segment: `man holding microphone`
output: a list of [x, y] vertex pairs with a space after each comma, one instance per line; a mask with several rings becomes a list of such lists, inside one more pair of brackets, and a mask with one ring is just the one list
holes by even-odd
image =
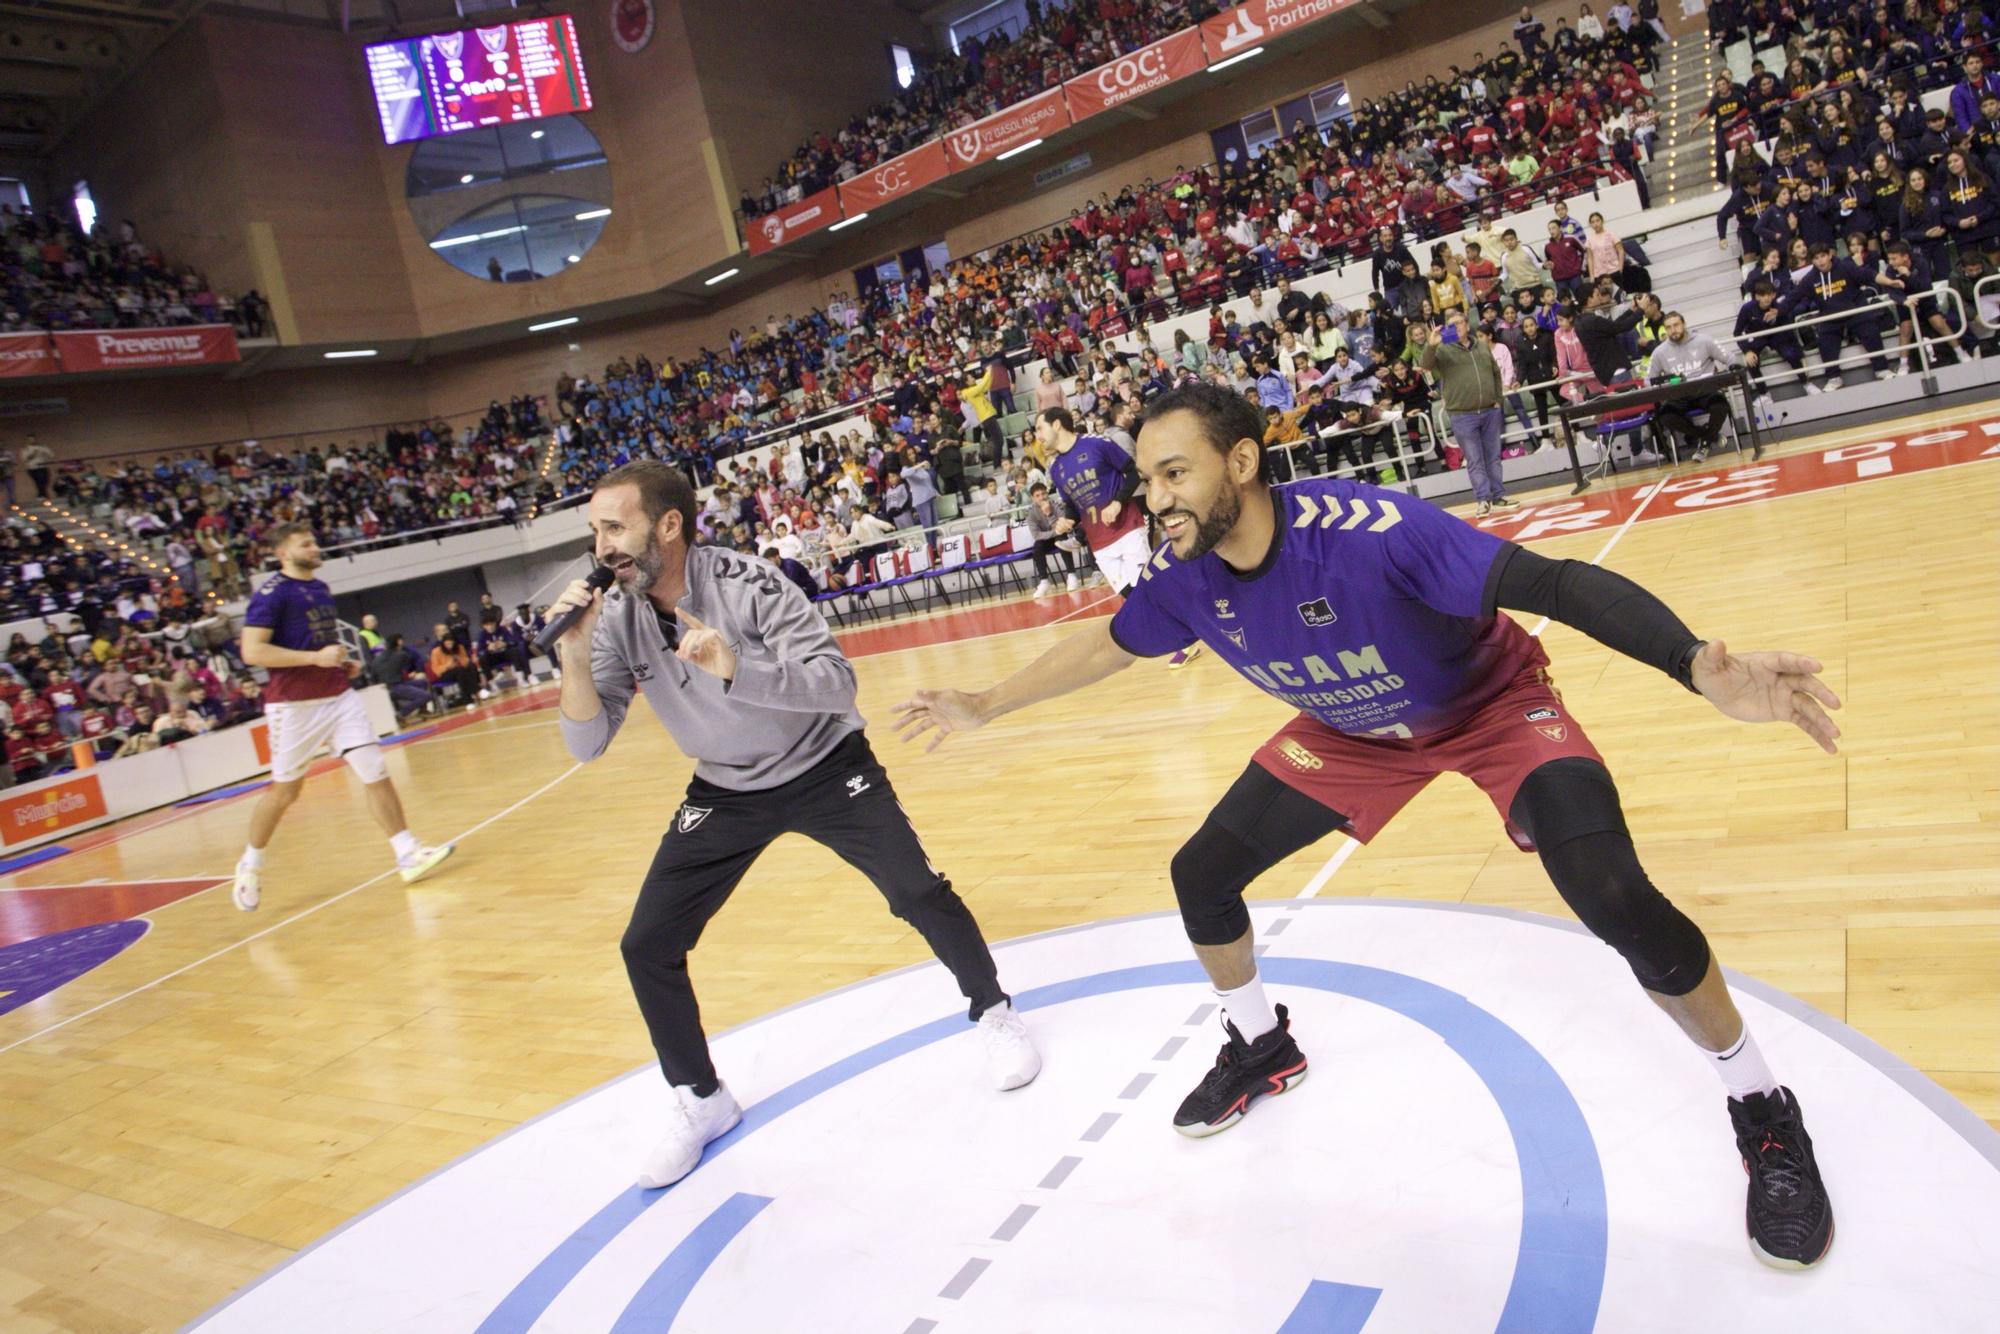
[[958, 983], [983, 1040], [991, 1079], [1001, 1090], [1023, 1086], [1040, 1072], [1040, 1056], [998, 982], [995, 964], [971, 913], [928, 859], [864, 733], [852, 667], [805, 596], [768, 565], [713, 546], [691, 547], [697, 501], [685, 475], [665, 463], [641, 459], [600, 478], [588, 506], [597, 559], [615, 575], [615, 587], [601, 594], [582, 579], [571, 584], [549, 609], [551, 627], [571, 609], [585, 609], [556, 642], [561, 666], [560, 729], [570, 752], [581, 762], [604, 753], [638, 691], [697, 767], [644, 880], [620, 949], [672, 1095], [671, 1124], [638, 1175], [642, 1188], [669, 1186], [697, 1166], [704, 1146], [738, 1124], [742, 1111], [711, 1065], [686, 955], [760, 853], [782, 833], [797, 832], [831, 849], [873, 881], [896, 915], [916, 928]]

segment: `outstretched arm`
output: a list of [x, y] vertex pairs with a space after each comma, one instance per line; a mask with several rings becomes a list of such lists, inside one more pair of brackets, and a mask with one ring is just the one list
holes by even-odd
[[1759, 652], [1732, 657], [1720, 641], [1702, 641], [1656, 596], [1622, 575], [1576, 560], [1553, 561], [1512, 545], [1496, 558], [1486, 584], [1486, 611], [1504, 608], [1541, 614], [1579, 630], [1611, 648], [1657, 668], [1705, 698], [1727, 716], [1748, 722], [1787, 721], [1799, 727], [1829, 754], [1837, 753], [1839, 730], [1825, 710], [1840, 708], [1839, 698], [1817, 677], [1823, 666], [1813, 658], [1786, 652]]
[[1065, 639], [1028, 666], [984, 692], [971, 693], [954, 690], [922, 690], [897, 707], [896, 729], [905, 742], [913, 742], [934, 729], [935, 733], [924, 749], [933, 750], [953, 733], [973, 730], [1000, 716], [1096, 683], [1129, 666], [1136, 658], [1114, 642], [1108, 617]]

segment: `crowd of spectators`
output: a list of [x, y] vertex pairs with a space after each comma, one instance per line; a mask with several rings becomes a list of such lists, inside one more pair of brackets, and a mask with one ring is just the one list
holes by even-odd
[[868, 108], [835, 133], [818, 132], [787, 159], [757, 192], [746, 192], [740, 202], [744, 218], [754, 218], [825, 188], [964, 125], [968, 125], [1211, 16], [1226, 6], [1211, 0], [1026, 0], [1024, 24], [999, 26], [982, 35], [961, 38], [956, 52], [918, 53], [913, 77], [894, 99]]
[[[1152, 393], [1199, 375], [1254, 396], [1297, 465], [1364, 471], [1383, 479], [1459, 463], [1454, 445], [1387, 429], [1432, 405], [1438, 386], [1420, 365], [1426, 337], [1458, 317], [1503, 350], [1515, 449], [1531, 448], [1553, 405], [1644, 371], [1667, 319], [1638, 255], [1580, 202], [1593, 185], [1640, 175], [1657, 124], [1645, 78], [1663, 34], [1654, 0], [1545, 21], [1524, 9], [1511, 41], [1315, 128], [1301, 123], [1257, 154], [1107, 193], [1055, 225], [921, 275], [730, 335], [725, 346], [680, 357], [619, 359], [598, 376], [560, 378], [546, 425], [533, 399], [514, 400], [456, 437], [441, 425], [394, 433], [383, 445], [265, 459], [254, 449], [58, 479], [138, 535], [161, 534], [204, 556], [219, 540], [240, 570], [259, 566], [258, 532], [303, 517], [332, 545], [460, 519], [518, 518], [636, 457], [662, 457], [718, 490], [703, 518], [703, 539], [737, 546], [820, 588], [851, 578], [856, 559], [898, 528], [930, 523], [944, 494], [975, 512], [1019, 511], [1046, 470], [1031, 437], [1002, 438], [1009, 414], [1061, 404], [1103, 430]], [[1789, 71], [1774, 103], [1764, 70], [1747, 90], [1723, 81], [1708, 108], [1729, 148], [1745, 126], [1776, 132], [1775, 163], [1741, 152], [1722, 226], [1745, 235], [1747, 311], [1765, 280], [1785, 320], [1822, 309], [1814, 246], [1831, 240], [1866, 288], [1923, 290], [1897, 243], [1969, 294], [2000, 228], [1985, 162], [2000, 131], [2000, 74], [1982, 71], [1971, 49], [1991, 39], [1992, 15], [1944, 0], [1891, 12], [1821, 2], [1807, 17], [1775, 0], [1711, 10], [1717, 40], [1757, 27], [1786, 41]], [[1063, 25], [1096, 26], [1128, 46], [1199, 18], [1195, 8], [1117, 2], [1083, 12], [1034, 8], [1024, 35], [968, 49], [986, 97], [1022, 95], [1012, 76], [1056, 67], [1007, 54], [1045, 55], [1049, 40], [1098, 63]], [[730, 458], [757, 434], [846, 406], [864, 412], [864, 430], [799, 437], [758, 470]], [[1353, 310], [1294, 289], [1292, 279], [1335, 264], [1366, 261], [1374, 292]], [[1211, 315], [1207, 336], [1154, 348], [1145, 323], [1248, 293], [1248, 317]], [[1971, 122], [1932, 133], [1913, 107], [1924, 90], [1949, 85]], [[1872, 114], [1894, 141], [1886, 190], [1860, 153], [1861, 127]], [[1505, 220], [1548, 198], [1578, 198], [1580, 218], [1559, 206], [1544, 235], [1519, 235]], [[469, 628], [455, 642], [486, 686], [488, 649]], [[1801, 344], [1784, 334], [1747, 347], [1797, 366]], [[858, 131], [809, 151], [816, 170], [869, 137]], [[1014, 368], [1035, 357], [1050, 363], [1038, 384], [1015, 384]], [[553, 431], [550, 476], [536, 470], [537, 432]], [[1927, 54], [1915, 68], [1894, 63], [1913, 43]], [[942, 65], [926, 74], [925, 98], [941, 91]], [[1118, 351], [1110, 340], [1137, 328], [1137, 348]], [[1462, 249], [1435, 239], [1463, 228], [1472, 234]], [[876, 111], [868, 125], [909, 124]], [[1934, 332], [1935, 304], [1915, 317]]]
[[[1653, 65], [1656, 29], [1621, 3], [1602, 24], [1587, 11], [1546, 37], [1529, 15], [1494, 55], [1360, 106], [1324, 128], [1298, 123], [1258, 154], [1108, 193], [1061, 222], [926, 274], [830, 299], [825, 308], [731, 332], [727, 345], [680, 357], [620, 359], [600, 377], [564, 378], [556, 385], [559, 455], [566, 473], [595, 473], [638, 456], [680, 463], [702, 484], [759, 429], [866, 401], [878, 432], [906, 412], [921, 386], [948, 419], [968, 412], [980, 427], [1012, 406], [1009, 364], [1042, 355], [1079, 367], [1107, 340], [1144, 323], [1263, 285], [1369, 257], [1382, 226], [1417, 241], [1636, 174], [1654, 119], [1643, 73]], [[1070, 12], [1051, 9], [1029, 26], [1036, 33]]]
[[472, 709], [501, 690], [527, 685], [533, 681], [533, 640], [545, 625], [546, 604], [534, 609], [523, 602], [510, 615], [485, 592], [470, 614], [452, 600], [424, 643], [413, 645], [401, 633], [382, 634], [377, 616], [365, 613], [360, 627], [363, 678], [386, 687], [400, 717], [410, 717], [457, 705]]
[[216, 290], [197, 270], [172, 264], [142, 241], [130, 219], [114, 225], [101, 220], [86, 234], [67, 211], [55, 206], [36, 211], [25, 206], [0, 205], [0, 333], [101, 328], [148, 328], [215, 323], [232, 324], [245, 337], [266, 336], [270, 315], [267, 301], [254, 290], [239, 297]]
[[200, 614], [173, 581], [148, 580], [94, 552], [67, 552], [46, 528], [13, 518], [0, 529], [0, 554], [20, 586], [22, 565], [37, 566], [65, 591], [25, 612], [27, 618], [40, 618], [48, 634], [37, 643], [18, 631], [11, 636], [0, 671], [0, 730], [4, 730], [6, 762], [0, 769], [0, 782], [26, 782], [74, 767], [78, 743], [88, 745], [98, 760], [128, 755], [252, 719], [262, 713], [261, 687], [234, 654], [224, 619]]
[[[154, 547], [187, 595], [196, 599], [211, 588], [225, 601], [244, 595], [247, 580], [267, 565], [265, 533], [282, 522], [307, 521], [329, 548], [464, 524], [518, 522], [561, 496], [560, 480], [542, 477], [541, 466], [548, 431], [540, 399], [522, 395], [506, 403], [492, 402], [484, 416], [456, 430], [443, 420], [391, 427], [380, 442], [336, 443], [289, 453], [270, 451], [257, 442], [163, 453], [151, 465], [119, 459], [91, 459], [57, 467], [26, 467], [38, 495], [47, 495], [80, 516], [96, 516], [118, 540]], [[0, 450], [0, 470], [13, 485], [11, 451]], [[30, 441], [23, 464], [40, 448]]]

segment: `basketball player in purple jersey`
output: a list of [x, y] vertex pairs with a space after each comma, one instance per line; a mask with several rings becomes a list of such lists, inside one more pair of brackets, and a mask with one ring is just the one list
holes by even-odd
[[281, 570], [256, 590], [248, 604], [241, 648], [245, 664], [264, 667], [270, 672], [265, 694], [272, 764], [270, 785], [253, 808], [248, 842], [235, 871], [233, 902], [247, 912], [259, 907], [264, 852], [281, 819], [300, 793], [310, 760], [324, 747], [346, 762], [363, 783], [370, 810], [390, 840], [403, 881], [413, 883], [428, 875], [451, 854], [455, 845], [425, 846], [410, 832], [363, 703], [350, 684], [346, 651], [339, 642], [334, 598], [326, 584], [314, 575], [324, 561], [310, 527], [298, 523], [278, 525], [268, 536]]
[[1234, 1125], [1260, 1097], [1283, 1092], [1307, 1073], [1284, 1006], [1270, 1004], [1259, 981], [1243, 891], [1260, 873], [1337, 829], [1364, 843], [1440, 772], [1463, 772], [1491, 797], [1517, 847], [1538, 853], [1560, 895], [1591, 931], [1622, 955], [1651, 999], [1682, 1028], [1720, 1076], [1749, 1185], [1745, 1219], [1755, 1254], [1772, 1265], [1800, 1268], [1816, 1263], [1832, 1243], [1833, 1215], [1796, 1098], [1776, 1081], [1732, 1001], [1702, 931], [1654, 887], [1639, 863], [1609, 770], [1553, 687], [1543, 647], [1502, 610], [1549, 616], [1660, 670], [1734, 719], [1793, 722], [1830, 754], [1840, 733], [1824, 709], [1840, 707], [1811, 657], [1779, 652], [1730, 655], [1720, 642], [1697, 639], [1659, 599], [1622, 576], [1576, 560], [1551, 561], [1404, 494], [1335, 478], [1269, 486], [1256, 407], [1217, 386], [1186, 384], [1149, 406], [1138, 441], [1138, 468], [1167, 538], [1116, 615], [1072, 635], [1027, 668], [984, 692], [921, 691], [903, 705], [899, 725], [907, 740], [936, 729], [930, 745], [1023, 707], [1096, 683], [1133, 662], [1202, 641], [1257, 686], [1300, 710], [1259, 752], [1171, 863], [1171, 877], [1189, 939], [1223, 1002], [1226, 1044], [1174, 1117], [1180, 1132], [1201, 1137]]
[[[1080, 528], [1084, 539], [1112, 589], [1127, 596], [1139, 580], [1150, 555], [1145, 516], [1135, 499], [1139, 484], [1135, 462], [1123, 447], [1104, 435], [1078, 435], [1074, 418], [1067, 408], [1053, 407], [1038, 413], [1034, 427], [1037, 440], [1052, 451], [1050, 473], [1057, 491], [1080, 520], [1059, 522], [1058, 533], [1070, 531], [1066, 524]], [[1196, 643], [1171, 654], [1169, 668], [1181, 667], [1200, 650]]]

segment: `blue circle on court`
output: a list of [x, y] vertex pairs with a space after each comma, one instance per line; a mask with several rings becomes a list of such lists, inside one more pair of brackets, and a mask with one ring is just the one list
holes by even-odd
[[[1608, 1215], [1603, 1174], [1594, 1140], [1569, 1088], [1543, 1055], [1514, 1029], [1461, 994], [1404, 973], [1359, 964], [1271, 955], [1258, 960], [1265, 980], [1353, 997], [1387, 1008], [1431, 1030], [1470, 1067], [1494, 1098], [1513, 1140], [1521, 1178], [1522, 1219], [1516, 1263], [1494, 1334], [1588, 1334], [1595, 1326], [1608, 1258]], [[610, 1201], [530, 1271], [480, 1324], [476, 1334], [505, 1334], [530, 1328], [592, 1258], [674, 1188], [643, 1190], [633, 1186]], [[666, 1330], [721, 1249], [771, 1201], [739, 1194], [719, 1206], [648, 1276], [612, 1328], [615, 1334]], [[956, 1014], [894, 1035], [806, 1075], [745, 1109], [740, 1125], [708, 1146], [703, 1165], [779, 1117], [852, 1078], [966, 1029], [966, 1019]], [[1146, 987], [1207, 985], [1206, 973], [1189, 960], [1110, 970], [1033, 988], [1012, 998], [1022, 1011]], [[1357, 1312], [1365, 1319], [1372, 1297]], [[1348, 1295], [1374, 1290], [1343, 1288]]]

